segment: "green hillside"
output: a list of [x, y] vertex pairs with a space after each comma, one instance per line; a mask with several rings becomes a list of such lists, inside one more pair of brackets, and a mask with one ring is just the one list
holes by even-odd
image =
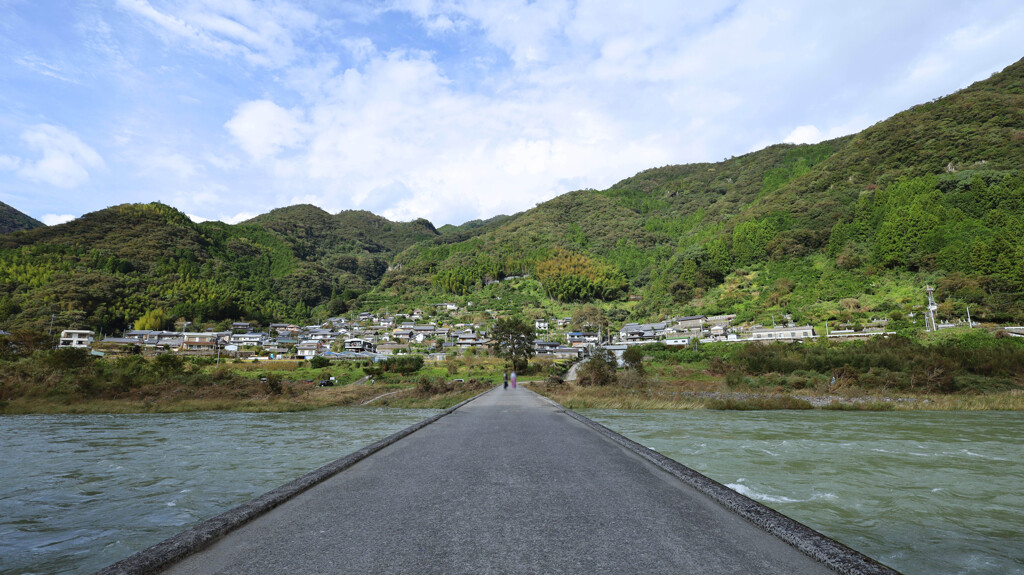
[[525, 212], [436, 229], [428, 221], [392, 222], [363, 210], [330, 214], [310, 204], [277, 209], [236, 226], [217, 222], [193, 223], [183, 213], [162, 204], [114, 206], [62, 225], [0, 234], [0, 328], [45, 327], [51, 322], [112, 332], [134, 324], [165, 327], [180, 319], [202, 324], [237, 319], [304, 322], [359, 309], [406, 309], [446, 300], [475, 304], [472, 308], [567, 316], [580, 303], [598, 303], [614, 321], [651, 319], [689, 313], [736, 313], [741, 321], [769, 322], [788, 314], [796, 322], [863, 321], [883, 316], [901, 321], [924, 305], [924, 284], [936, 284], [940, 318], [963, 317], [968, 305], [975, 320], [1024, 322], [1024, 61], [956, 93], [909, 109], [854, 135], [812, 145], [777, 145], [725, 161], [648, 169], [605, 190], [572, 191]]
[[45, 226], [44, 224], [4, 203], [0, 201], [0, 234], [5, 234], [14, 231], [32, 229]]
[[[797, 321], [849, 320], [879, 316], [899, 317], [921, 305], [925, 282], [937, 283], [945, 317], [962, 316], [970, 304], [976, 318], [1018, 322], [1024, 302], [1024, 211], [1021, 167], [1024, 163], [1024, 62], [1018, 62], [991, 78], [949, 96], [908, 110], [855, 135], [813, 145], [779, 145], [718, 163], [675, 166], [646, 170], [603, 191], [585, 190], [561, 196], [471, 240], [453, 244], [420, 244], [399, 255], [371, 303], [421, 297], [463, 296], [499, 308], [522, 305], [561, 309], [558, 303], [598, 299], [621, 316], [639, 319], [689, 312], [737, 312], [742, 319], [770, 321], [770, 315], [792, 314]], [[523, 298], [510, 297], [493, 279], [530, 274], [522, 283]], [[617, 285], [615, 277], [627, 282], [623, 289], [599, 289], [592, 284]]]
[[360, 294], [377, 285], [395, 251], [422, 239], [439, 235], [429, 222], [394, 223], [365, 212], [344, 212], [335, 216], [311, 206], [295, 206], [274, 211], [236, 226], [215, 222], [193, 223], [185, 214], [162, 204], [126, 204], [91, 213], [62, 225], [12, 233], [0, 237], [0, 327], [43, 329], [53, 317], [59, 326], [87, 326], [110, 332], [126, 329], [141, 317], [145, 328], [169, 328], [178, 318], [197, 323], [243, 318], [266, 322], [277, 320], [306, 321], [313, 315], [343, 314]]

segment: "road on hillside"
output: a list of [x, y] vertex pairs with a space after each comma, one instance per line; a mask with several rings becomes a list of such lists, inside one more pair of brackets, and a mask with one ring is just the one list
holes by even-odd
[[812, 574], [831, 571], [565, 413], [554, 404], [528, 390], [497, 388], [432, 424], [374, 454], [235, 531], [212, 546], [166, 570], [173, 574], [361, 573], [700, 573]]

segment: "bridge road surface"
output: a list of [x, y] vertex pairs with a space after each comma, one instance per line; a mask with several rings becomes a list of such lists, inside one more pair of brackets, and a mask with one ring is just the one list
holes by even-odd
[[170, 566], [165, 572], [175, 574], [476, 573], [578, 573], [809, 574], [834, 572], [574, 418], [530, 390], [496, 388], [420, 430], [370, 456], [232, 532], [209, 547]]

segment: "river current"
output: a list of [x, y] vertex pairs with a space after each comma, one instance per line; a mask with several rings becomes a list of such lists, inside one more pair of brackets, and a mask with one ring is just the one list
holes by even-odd
[[1024, 412], [986, 412], [686, 411], [647, 412], [585, 409], [581, 413], [724, 484], [906, 574], [1024, 574]]
[[0, 416], [0, 574], [91, 573], [160, 541], [196, 523], [249, 500], [306, 473], [439, 412], [435, 410], [335, 408], [310, 412], [270, 414], [208, 412], [187, 414]]
[[[1024, 574], [1024, 414], [1000, 412], [968, 413], [754, 412], [589, 410], [586, 415], [907, 574]], [[0, 416], [0, 573], [90, 573], [437, 412], [433, 410], [338, 409], [286, 414], [203, 413], [158, 415]]]

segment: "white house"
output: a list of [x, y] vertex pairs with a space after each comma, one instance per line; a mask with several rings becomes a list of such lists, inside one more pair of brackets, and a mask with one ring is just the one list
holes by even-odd
[[93, 342], [95, 335], [94, 331], [86, 330], [62, 330], [58, 347], [65, 348], [89, 348]]
[[308, 340], [299, 343], [294, 348], [297, 357], [301, 359], [310, 359], [317, 356], [325, 350], [323, 342], [314, 340]]
[[805, 325], [805, 326], [765, 328], [756, 328], [752, 330], [750, 340], [759, 341], [794, 341], [815, 337], [813, 326]]

